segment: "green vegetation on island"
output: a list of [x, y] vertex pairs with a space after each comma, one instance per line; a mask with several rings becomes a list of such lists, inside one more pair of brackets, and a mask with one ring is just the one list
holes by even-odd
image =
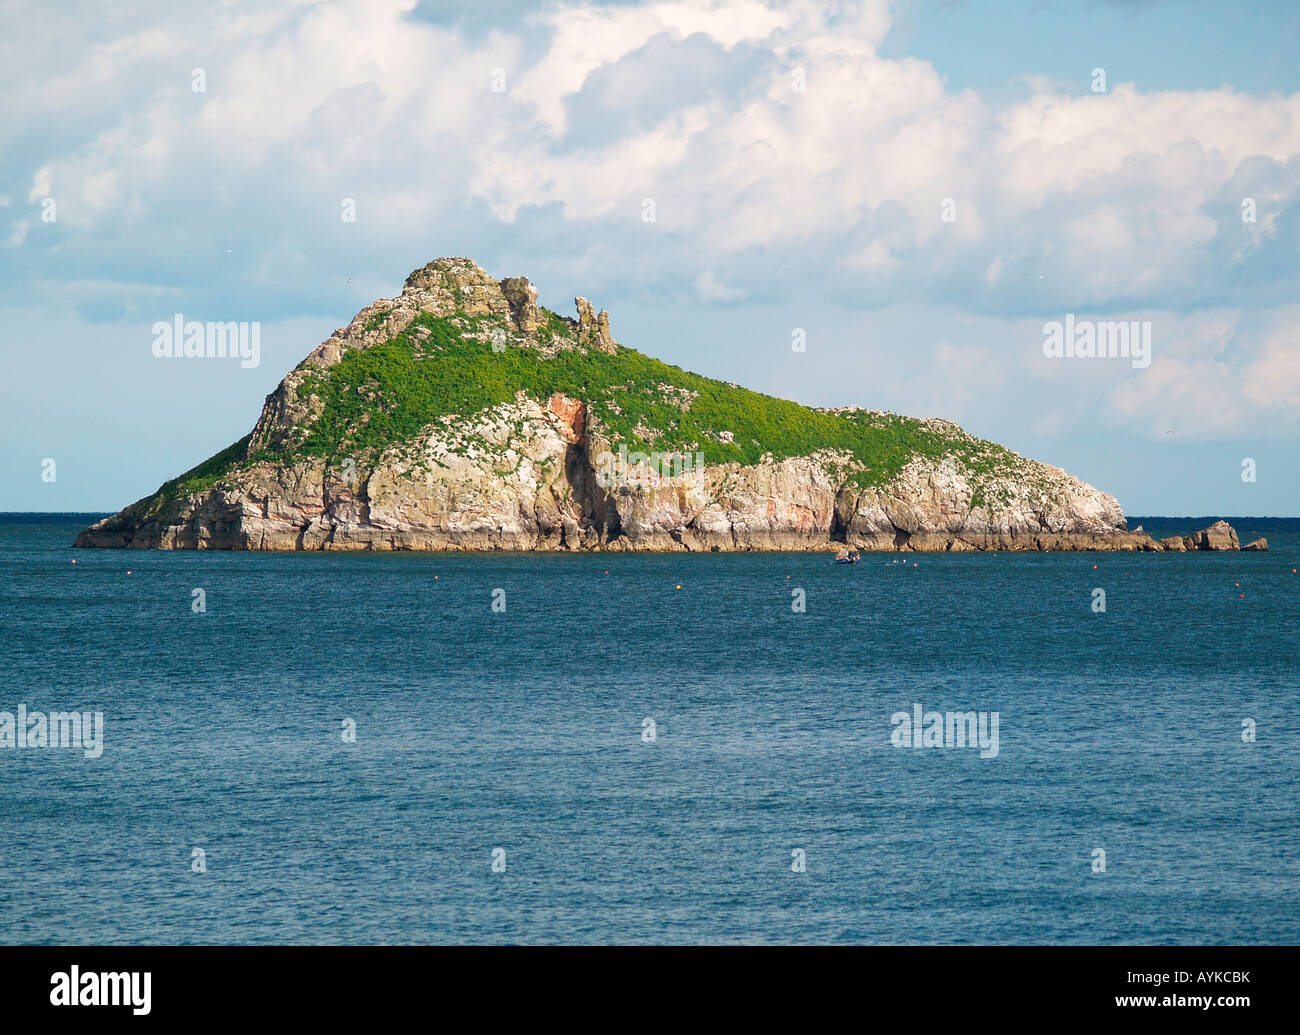
[[[319, 457], [334, 465], [347, 456], [364, 468], [391, 446], [410, 440], [438, 418], [471, 415], [511, 402], [519, 390], [541, 401], [558, 392], [586, 403], [607, 437], [631, 450], [704, 454], [709, 464], [755, 464], [765, 457], [778, 461], [827, 449], [851, 453], [859, 467], [848, 476], [861, 487], [886, 485], [916, 456], [939, 460], [950, 456], [972, 475], [1012, 475], [1020, 459], [999, 445], [970, 437], [953, 425], [864, 409], [818, 410], [683, 370], [624, 346], [615, 353], [577, 347], [575, 325], [544, 308], [539, 334], [521, 344], [516, 332], [503, 348], [500, 325], [487, 317], [420, 315], [400, 333], [382, 344], [347, 351], [337, 363], [323, 369], [307, 368], [296, 393], [304, 400], [314, 396], [317, 416], [279, 448], [247, 456], [249, 435], [161, 487], [151, 510], [175, 498], [213, 487], [238, 468], [260, 462]], [[370, 331], [382, 326], [383, 320], [373, 315], [364, 327]], [[552, 348], [532, 347], [535, 339], [550, 340]]]

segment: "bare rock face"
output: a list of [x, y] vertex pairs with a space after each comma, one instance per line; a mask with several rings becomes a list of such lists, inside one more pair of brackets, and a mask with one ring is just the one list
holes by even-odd
[[605, 309], [595, 314], [592, 304], [584, 297], [576, 297], [575, 302], [579, 314], [578, 335], [580, 344], [610, 354], [616, 354], [617, 347], [611, 336], [609, 316]]
[[1235, 550], [1239, 549], [1238, 539], [1235, 530], [1225, 521], [1219, 520], [1212, 525], [1188, 537], [1189, 541], [1186, 548], [1190, 550], [1203, 550], [1212, 551]]
[[1268, 546], [1267, 539], [1261, 537], [1241, 547], [1242, 551], [1263, 552], [1268, 551]]
[[1245, 547], [1240, 547], [1236, 531], [1227, 522], [1220, 520], [1207, 528], [1185, 536], [1168, 537], [1160, 540], [1160, 545], [1164, 550], [1172, 552], [1201, 551], [1234, 551], [1240, 549], [1267, 549], [1266, 540], [1257, 540], [1262, 546], [1253, 543]]
[[[410, 339], [424, 342], [428, 328], [421, 314], [456, 322], [465, 337], [492, 332], [546, 360], [569, 348], [625, 357], [611, 337], [608, 314], [578, 297], [576, 323], [540, 309], [535, 288], [523, 276], [496, 280], [468, 258], [443, 258], [412, 272], [398, 296], [371, 304], [314, 350], [270, 393], [239, 460], [210, 487], [188, 494], [159, 492], [82, 532], [76, 546], [180, 549], [343, 550], [619, 550], [698, 551], [836, 549], [934, 551], [1015, 550], [1236, 550], [1236, 533], [1222, 521], [1189, 537], [1154, 541], [1141, 530], [1129, 531], [1117, 500], [1058, 469], [1000, 449], [995, 466], [970, 463], [987, 446], [944, 420], [911, 423], [953, 448], [947, 456], [913, 454], [889, 479], [876, 477], [848, 450], [825, 447], [800, 456], [763, 455], [756, 463], [705, 462], [707, 441], [688, 457], [634, 454], [579, 391], [516, 392], [512, 401], [473, 413], [436, 415], [416, 433], [381, 447], [363, 464], [333, 462], [298, 448], [324, 406], [310, 381], [349, 354], [383, 345], [414, 326]], [[685, 413], [698, 392], [662, 383], [660, 400]], [[738, 436], [731, 426], [707, 430], [708, 443], [733, 448]], [[850, 407], [820, 412], [848, 420], [875, 413]], [[638, 438], [652, 441], [657, 430], [637, 425]], [[382, 386], [374, 385], [376, 407], [383, 407]]]
[[506, 299], [515, 325], [518, 329], [526, 333], [531, 333], [537, 329], [542, 314], [536, 303], [537, 291], [525, 277], [504, 278], [499, 284]]
[[[579, 549], [675, 551], [831, 549], [843, 543], [862, 550], [960, 550], [1159, 549], [1148, 537], [1125, 532], [1115, 500], [1059, 472], [1057, 505], [1047, 514], [1030, 505], [993, 512], [971, 507], [969, 498], [944, 466], [919, 459], [882, 490], [861, 491], [843, 479], [845, 458], [830, 453], [751, 465], [710, 465], [677, 474], [647, 469], [608, 481], [599, 472], [615, 451], [581, 401], [558, 394], [542, 402], [520, 392], [514, 403], [483, 413], [454, 429], [437, 424], [385, 455], [365, 479], [352, 482], [320, 460], [255, 467], [236, 483], [179, 503], [176, 510], [142, 522], [129, 509], [83, 533], [78, 545], [175, 548], [280, 549], [560, 550]], [[464, 438], [482, 444], [466, 452], [457, 448]]]

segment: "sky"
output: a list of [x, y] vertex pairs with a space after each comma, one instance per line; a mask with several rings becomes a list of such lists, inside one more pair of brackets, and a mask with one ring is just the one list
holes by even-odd
[[[1114, 494], [1128, 515], [1300, 515], [1300, 19], [1293, 4], [1015, 0], [572, 3], [383, 0], [88, 3], [0, 0], [0, 511], [116, 511], [245, 434], [282, 376], [366, 303], [397, 294], [410, 271], [441, 255], [469, 256], [495, 276], [529, 276], [546, 306], [572, 316], [576, 294], [609, 311], [615, 339], [672, 364], [814, 406], [857, 405], [954, 422]], [[155, 357], [155, 322], [257, 322], [260, 362]], [[1071, 319], [1076, 327], [1123, 322], [1150, 329], [1150, 360], [1044, 354], [1045, 327]]]

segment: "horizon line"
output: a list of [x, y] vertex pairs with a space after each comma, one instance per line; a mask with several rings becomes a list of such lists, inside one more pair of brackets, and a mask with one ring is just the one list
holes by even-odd
[[[1244, 520], [1300, 520], [1300, 515], [1246, 515], [1213, 512], [1204, 514], [1144, 514], [1124, 515], [1127, 523], [1147, 519], [1176, 520], [1203, 520], [1209, 518]], [[120, 513], [122, 508], [116, 510], [64, 511], [0, 511], [0, 518], [13, 517], [57, 517], [62, 516], [84, 518], [98, 515], [110, 516]]]

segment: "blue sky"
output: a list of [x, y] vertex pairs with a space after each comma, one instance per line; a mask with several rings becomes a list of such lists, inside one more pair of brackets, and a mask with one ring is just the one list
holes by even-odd
[[[1115, 493], [1128, 514], [1299, 514], [1300, 318], [1300, 21], [1290, 4], [955, 2], [559, 4], [369, 2], [188, 4], [143, 1], [124, 11], [92, 5], [7, 4], [0, 16], [0, 510], [116, 510], [246, 433], [282, 375], [368, 301], [397, 293], [410, 270], [440, 255], [470, 255], [496, 276], [529, 275], [547, 306], [571, 314], [576, 293], [609, 310], [617, 339], [675, 364], [814, 405], [856, 404], [948, 419]], [[151, 326], [178, 313], [199, 321], [259, 321], [261, 365], [155, 359]], [[1082, 320], [1150, 323], [1152, 364], [1044, 357], [1042, 325], [1070, 312]], [[790, 351], [792, 329], [807, 331], [807, 352]], [[1241, 481], [1243, 459], [1255, 460], [1257, 481]], [[344, 198], [355, 200], [356, 222], [341, 219]], [[46, 457], [58, 464], [54, 482], [41, 480]]]
[[881, 50], [888, 57], [914, 56], [936, 64], [952, 89], [975, 89], [988, 98], [1017, 99], [1010, 86], [1015, 75], [1046, 75], [1066, 81], [1082, 69], [1104, 66], [1119, 80], [1133, 81], [1144, 90], [1198, 90], [1229, 84], [1244, 92], [1293, 94], [1300, 86], [1300, 12], [1286, 0], [1251, 0], [1230, 4], [1205, 0], [1111, 0], [1107, 2], [1022, 0], [977, 3], [955, 0], [899, 6], [896, 21]]

